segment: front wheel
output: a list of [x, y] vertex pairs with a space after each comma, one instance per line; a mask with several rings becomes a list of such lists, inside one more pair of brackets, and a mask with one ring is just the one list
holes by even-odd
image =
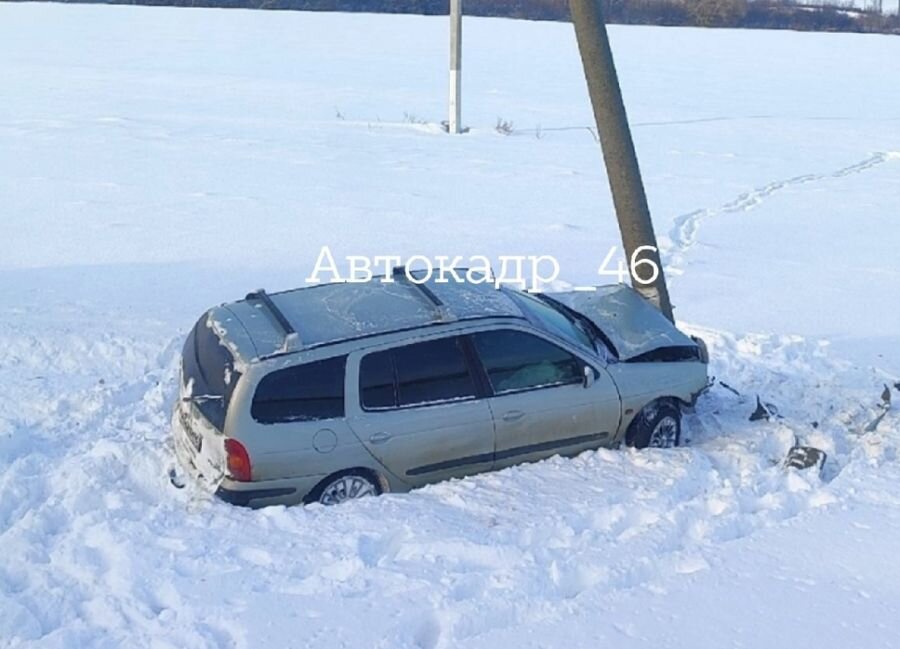
[[647, 405], [635, 418], [630, 425], [626, 434], [626, 445], [640, 449], [645, 448], [669, 448], [679, 445], [681, 437], [681, 411], [677, 404], [667, 400], [660, 400]]

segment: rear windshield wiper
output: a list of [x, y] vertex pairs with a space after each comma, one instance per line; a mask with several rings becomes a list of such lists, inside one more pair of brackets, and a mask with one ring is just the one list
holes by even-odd
[[224, 396], [220, 395], [204, 394], [206, 395], [195, 395], [185, 396], [180, 399], [184, 402], [197, 403], [204, 403], [210, 401], [219, 400], [224, 401]]

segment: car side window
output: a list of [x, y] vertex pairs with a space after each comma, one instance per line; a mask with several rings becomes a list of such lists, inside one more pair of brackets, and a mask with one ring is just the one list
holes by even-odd
[[583, 381], [583, 362], [571, 353], [543, 339], [528, 333], [514, 330], [497, 330], [477, 333], [471, 336], [495, 394], [502, 394], [517, 391], [575, 383]]
[[393, 354], [397, 377], [398, 402], [399, 406], [474, 397], [476, 393], [474, 380], [470, 372], [458, 338], [454, 337], [418, 343], [393, 349]]
[[471, 398], [476, 396], [475, 382], [457, 337], [450, 337], [407, 345], [367, 355], [362, 360], [360, 367], [360, 381], [361, 403], [366, 408], [404, 407]]
[[362, 407], [370, 409], [389, 408], [396, 406], [396, 395], [393, 360], [391, 349], [380, 352], [372, 353], [363, 357], [360, 364], [360, 394]]
[[344, 416], [344, 383], [346, 355], [273, 371], [262, 379], [257, 387], [251, 407], [251, 415], [258, 423], [269, 424], [339, 418]]

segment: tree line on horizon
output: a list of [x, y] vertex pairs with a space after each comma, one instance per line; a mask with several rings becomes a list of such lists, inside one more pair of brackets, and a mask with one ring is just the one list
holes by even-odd
[[[808, 31], [874, 32], [900, 34], [900, 15], [883, 15], [879, 12], [811, 0], [812, 4], [802, 4], [789, 0], [603, 0], [606, 18], [609, 23], [656, 25], [775, 29], [790, 29]], [[65, 2], [90, 2], [114, 4], [246, 8], [259, 9], [447, 15], [450, 0], [61, 0]], [[463, 0], [465, 15], [555, 21], [569, 21], [568, 0]]]

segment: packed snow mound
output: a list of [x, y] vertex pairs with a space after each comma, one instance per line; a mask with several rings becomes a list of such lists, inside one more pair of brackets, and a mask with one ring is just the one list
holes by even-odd
[[[334, 507], [235, 509], [194, 488], [173, 489], [166, 474], [174, 461], [167, 432], [183, 335], [205, 309], [255, 289], [296, 287], [309, 274], [322, 244], [341, 254], [555, 255], [563, 267], [558, 289], [597, 282], [597, 267], [618, 238], [570, 25], [466, 19], [465, 137], [447, 138], [438, 125], [445, 112], [446, 22], [439, 18], [85, 6], [0, 4], [0, 70], [7, 92], [0, 106], [0, 297], [0, 645], [55, 647], [554, 647], [891, 646], [897, 638], [900, 518], [900, 419], [881, 399], [884, 389], [900, 400], [900, 335], [896, 210], [900, 189], [899, 85], [885, 85], [875, 63], [900, 58], [900, 40], [867, 36], [613, 27], [611, 32], [678, 316], [684, 329], [708, 342], [716, 383], [685, 418], [686, 447], [663, 451], [603, 450]], [[785, 454], [798, 441], [829, 454], [822, 472], [784, 469]], [[774, 413], [768, 420], [749, 422], [758, 396]], [[508, 137], [494, 131], [498, 115], [515, 123]]]
[[[866, 373], [830, 359], [823, 347], [797, 337], [737, 336], [695, 329], [710, 342], [714, 373], [729, 386], [716, 386], [686, 419], [688, 447], [664, 451], [601, 450], [432, 486], [406, 495], [389, 495], [341, 506], [244, 510], [221, 503], [191, 486], [179, 492], [168, 483], [166, 472], [173, 460], [167, 433], [167, 417], [176, 388], [177, 340], [163, 341], [164, 355], [149, 355], [141, 370], [112, 365], [104, 383], [55, 393], [66, 377], [66, 365], [45, 367], [42, 388], [24, 402], [44, 404], [24, 421], [8, 418], [0, 449], [5, 463], [0, 481], [0, 525], [5, 553], [0, 578], [6, 602], [1, 619], [4, 637], [58, 645], [167, 643], [172, 646], [258, 646], [262, 637], [279, 647], [298, 637], [310, 644], [368, 646], [375, 637], [392, 647], [477, 645], [491, 637], [518, 638], [517, 630], [604, 611], [631, 633], [619, 639], [624, 646], [667, 634], [661, 621], [648, 626], [639, 609], [619, 609], [621, 599], [661, 599], [690, 575], [731, 570], [729, 542], [754, 537], [763, 545], [756, 570], [767, 570], [806, 550], [765, 543], [767, 529], [820, 511], [854, 529], [857, 510], [889, 505], [891, 526], [896, 524], [899, 431], [895, 416], [868, 434], [863, 431], [876, 410], [872, 393], [852, 388], [872, 382]], [[798, 438], [829, 452], [824, 474], [783, 469], [784, 455]], [[755, 390], [776, 403], [783, 419], [750, 423]], [[705, 591], [689, 595], [707, 606]]]

